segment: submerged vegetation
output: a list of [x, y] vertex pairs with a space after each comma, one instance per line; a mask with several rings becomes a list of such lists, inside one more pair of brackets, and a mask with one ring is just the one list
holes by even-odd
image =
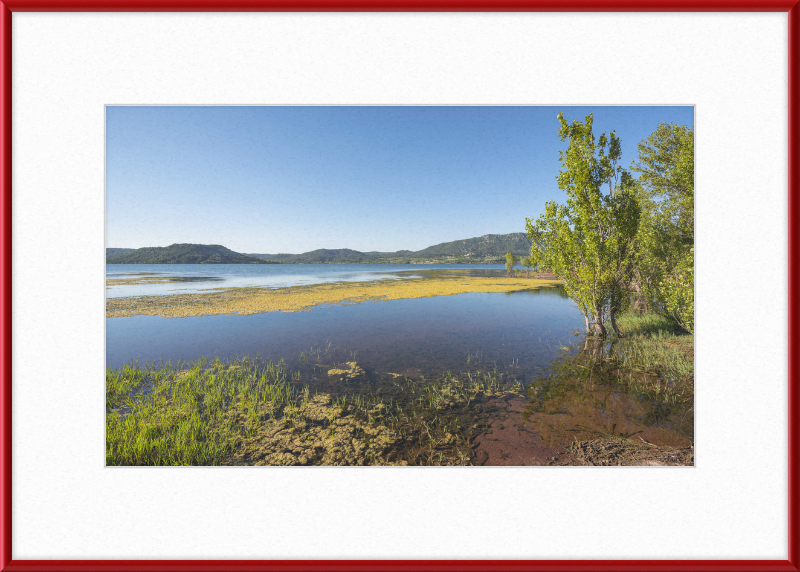
[[[240, 255], [216, 246], [194, 262], [217, 262], [234, 255], [249, 263], [257, 256], [300, 262], [396, 262], [420, 254], [452, 262], [504, 252], [507, 275], [447, 270], [404, 273], [397, 279], [281, 287], [215, 288], [187, 294], [107, 298], [106, 317], [158, 315], [168, 318], [209, 315], [307, 311], [323, 304], [338, 305], [472, 293], [531, 293], [570, 296], [585, 319], [586, 335], [557, 350], [547, 370], [526, 371], [508, 354], [505, 367], [490, 366], [483, 349], [468, 352], [462, 370], [421, 374], [419, 359], [399, 372], [380, 370], [357, 358], [357, 350], [343, 357], [330, 347], [315, 346], [288, 362], [246, 357], [159, 365], [133, 363], [106, 374], [106, 464], [114, 465], [483, 465], [495, 449], [502, 460], [509, 457], [505, 441], [524, 435], [549, 456], [549, 464], [596, 465], [694, 465], [694, 234], [693, 129], [665, 124], [639, 146], [639, 159], [631, 167], [638, 180], [620, 167], [622, 145], [614, 133], [594, 139], [591, 117], [570, 124], [559, 114], [561, 141], [567, 143], [557, 184], [567, 195], [566, 204], [547, 203], [543, 216], [527, 222], [527, 234], [495, 235], [443, 244], [419, 252], [375, 253], [321, 250], [303, 255]], [[172, 279], [151, 276], [111, 279], [109, 283], [158, 284]], [[531, 255], [520, 259], [523, 269], [512, 274], [521, 244]], [[115, 257], [114, 261], [142, 261], [137, 251]], [[163, 251], [143, 253], [168, 262]], [[492, 423], [502, 418], [512, 430], [499, 423], [492, 438]], [[531, 269], [545, 272], [531, 277]]]
[[621, 441], [628, 454], [644, 447], [654, 450], [644, 456], [632, 453], [625, 459], [642, 459], [665, 464], [685, 464], [686, 456], [662, 458], [668, 447], [688, 447], [692, 441], [693, 374], [690, 338], [672, 321], [653, 315], [621, 317], [620, 325], [627, 334], [623, 339], [588, 338], [564, 349], [543, 376], [528, 380], [515, 360], [500, 369], [479, 350], [466, 355], [463, 371], [450, 371], [428, 377], [416, 372], [378, 371], [358, 362], [354, 353], [319, 345], [295, 355], [291, 362], [244, 358], [229, 360], [217, 359], [157, 366], [134, 364], [106, 371], [106, 461], [108, 465], [470, 465], [486, 463], [486, 457], [476, 457], [477, 439], [492, 440], [492, 420], [507, 418], [509, 403], [525, 404], [518, 431], [534, 431], [546, 446], [573, 452], [557, 464], [590, 464], [589, 451], [606, 454], [612, 449], [595, 444], [568, 450], [569, 443], [585, 440]]
[[[326, 363], [336, 355], [329, 347], [303, 352], [291, 370], [283, 359], [277, 363], [255, 359], [221, 360], [200, 360], [191, 364], [167, 364], [161, 368], [131, 364], [119, 370], [108, 370], [106, 381], [106, 464], [115, 465], [466, 465], [472, 462], [471, 440], [482, 428], [482, 419], [503, 407], [505, 398], [522, 395], [521, 384], [502, 372], [475, 370], [461, 374], [448, 373], [436, 379], [413, 379], [392, 372], [370, 372], [372, 379], [355, 363]], [[319, 380], [314, 392], [303, 381]]]
[[[640, 315], [625, 315], [620, 320], [620, 327], [627, 335], [621, 338], [604, 339], [593, 337], [587, 337], [576, 353], [569, 347], [550, 365], [550, 375], [540, 381], [569, 378], [574, 381], [593, 383], [619, 388], [628, 393], [667, 405], [692, 405], [694, 395], [694, 367], [693, 336], [684, 332], [675, 322], [653, 314]], [[551, 386], [545, 383], [540, 385], [534, 384], [528, 390], [540, 395], [539, 402], [546, 400], [547, 392], [541, 393], [541, 389], [550, 390]]]
[[[637, 448], [643, 442], [651, 447], [658, 447], [650, 442], [656, 440], [662, 445], [687, 447], [693, 443], [694, 381], [693, 336], [685, 332], [676, 322], [654, 314], [628, 315], [620, 317], [619, 326], [625, 336], [608, 338], [588, 337], [579, 345], [563, 349], [543, 376], [527, 386], [528, 403], [523, 417], [531, 426], [554, 442], [580, 439], [633, 442]], [[568, 412], [574, 422], [565, 425], [561, 417]], [[644, 437], [649, 432], [650, 441]]]

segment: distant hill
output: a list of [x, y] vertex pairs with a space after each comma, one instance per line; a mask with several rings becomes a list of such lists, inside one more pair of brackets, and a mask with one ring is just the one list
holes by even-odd
[[148, 247], [137, 249], [106, 260], [108, 264], [269, 264], [278, 262], [264, 260], [237, 253], [220, 245], [184, 244], [174, 244], [167, 247]]
[[474, 238], [443, 243], [418, 251], [413, 255], [422, 257], [433, 256], [484, 257], [504, 256], [508, 252], [520, 256], [529, 256], [532, 244], [525, 233], [511, 233], [503, 235], [486, 235]]
[[132, 248], [106, 248], [106, 259], [107, 261], [111, 258], [136, 250]]
[[490, 235], [438, 244], [419, 251], [402, 250], [394, 252], [362, 252], [349, 249], [321, 249], [301, 254], [261, 254], [249, 253], [248, 256], [288, 263], [496, 263], [505, 263], [505, 253], [510, 252], [518, 256], [526, 256], [530, 254], [531, 243], [525, 233], [511, 233], [502, 235]]

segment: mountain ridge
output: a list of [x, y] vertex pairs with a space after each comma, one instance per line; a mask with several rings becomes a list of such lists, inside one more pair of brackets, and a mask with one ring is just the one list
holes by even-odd
[[178, 243], [165, 247], [143, 247], [127, 253], [107, 258], [106, 264], [270, 264], [276, 262], [259, 259], [238, 253], [220, 245], [209, 245], [185, 243]]
[[426, 263], [446, 261], [450, 263], [504, 263], [507, 251], [518, 256], [529, 256], [531, 244], [525, 233], [518, 232], [506, 234], [491, 234], [437, 244], [418, 251], [401, 250], [393, 252], [383, 252], [377, 251], [363, 252], [350, 249], [320, 249], [300, 254], [279, 253], [275, 254], [247, 253], [249, 256], [289, 263]]
[[[366, 263], [422, 264], [431, 263], [504, 263], [507, 251], [518, 256], [529, 256], [531, 244], [525, 233], [518, 232], [506, 234], [490, 234], [433, 245], [419, 251], [401, 250], [390, 252], [373, 251], [363, 252], [347, 248], [333, 249], [322, 248], [299, 254], [281, 253], [273, 254], [251, 253], [237, 253], [219, 245], [174, 244], [167, 247], [147, 247], [112, 257], [107, 256], [107, 264], [177, 263], [326, 263], [330, 264], [343, 263], [351, 264]], [[177, 252], [176, 247], [196, 247], [224, 249], [229, 258], [233, 256], [242, 257], [241, 262], [215, 262], [210, 258], [190, 262], [203, 256], [193, 256], [186, 252]], [[173, 249], [171, 258], [165, 254], [164, 249]], [[111, 250], [123, 250], [107, 248], [107, 253]]]

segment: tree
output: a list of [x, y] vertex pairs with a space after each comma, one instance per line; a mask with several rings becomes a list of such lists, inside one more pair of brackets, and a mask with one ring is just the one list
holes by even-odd
[[510, 276], [511, 271], [517, 263], [517, 257], [511, 253], [506, 253], [506, 261], [505, 265], [507, 270], [508, 275]]
[[658, 208], [651, 213], [658, 219], [658, 225], [672, 227], [674, 237], [685, 245], [692, 245], [694, 241], [694, 129], [683, 125], [661, 123], [655, 131], [638, 145], [639, 154], [638, 162], [632, 164], [631, 171], [640, 173], [639, 180], [648, 200], [656, 200]]
[[639, 160], [632, 164], [631, 170], [639, 173], [637, 193], [642, 209], [642, 219], [638, 240], [638, 255], [636, 263], [636, 280], [643, 296], [652, 310], [675, 319], [688, 332], [694, 331], [694, 250], [694, 128], [673, 124], [661, 123], [653, 134], [639, 144]]
[[526, 257], [521, 258], [520, 262], [523, 267], [527, 269], [528, 269], [528, 277], [530, 277], [530, 269], [534, 266], [534, 262], [530, 256]]
[[583, 124], [575, 119], [571, 125], [559, 114], [559, 138], [567, 144], [567, 151], [559, 152], [562, 169], [557, 177], [558, 187], [567, 194], [566, 204], [546, 203], [545, 212], [535, 221], [526, 217], [527, 234], [532, 243], [531, 257], [536, 264], [548, 268], [563, 281], [567, 292], [584, 316], [587, 333], [606, 337], [605, 321], [608, 317], [616, 334], [620, 336], [615, 317], [626, 309], [629, 301], [634, 264], [634, 246], [639, 224], [640, 208], [633, 194], [634, 180], [618, 164], [621, 156], [620, 141], [614, 132], [602, 134], [597, 141], [592, 132], [593, 116], [588, 114]]
[[690, 333], [694, 334], [694, 249], [692, 248], [686, 256], [680, 260], [674, 269], [663, 278], [660, 284], [660, 290], [663, 296], [663, 311], [673, 318], [684, 329]]

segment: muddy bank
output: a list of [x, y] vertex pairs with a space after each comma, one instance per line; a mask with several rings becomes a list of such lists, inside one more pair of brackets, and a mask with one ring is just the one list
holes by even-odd
[[644, 442], [638, 443], [632, 440], [605, 440], [600, 439], [589, 441], [575, 441], [566, 448], [571, 457], [569, 464], [583, 466], [694, 466], [694, 453], [693, 446], [682, 447], [660, 446]]
[[[510, 399], [505, 404], [505, 411], [495, 415], [479, 427], [477, 435], [472, 442], [474, 454], [472, 461], [474, 465], [489, 466], [694, 466], [694, 446], [676, 446], [669, 444], [677, 438], [667, 432], [638, 430], [632, 439], [616, 438], [602, 438], [580, 441], [575, 438], [570, 442], [565, 434], [555, 434], [539, 423], [530, 423], [531, 419], [526, 413], [526, 399]], [[663, 441], [650, 442], [648, 435], [662, 436]]]
[[562, 458], [560, 449], [546, 446], [540, 434], [524, 422], [522, 415], [525, 403], [524, 399], [512, 399], [507, 402], [505, 414], [493, 418], [487, 421], [473, 442], [474, 457], [473, 464], [484, 466], [538, 466], [547, 465]]

